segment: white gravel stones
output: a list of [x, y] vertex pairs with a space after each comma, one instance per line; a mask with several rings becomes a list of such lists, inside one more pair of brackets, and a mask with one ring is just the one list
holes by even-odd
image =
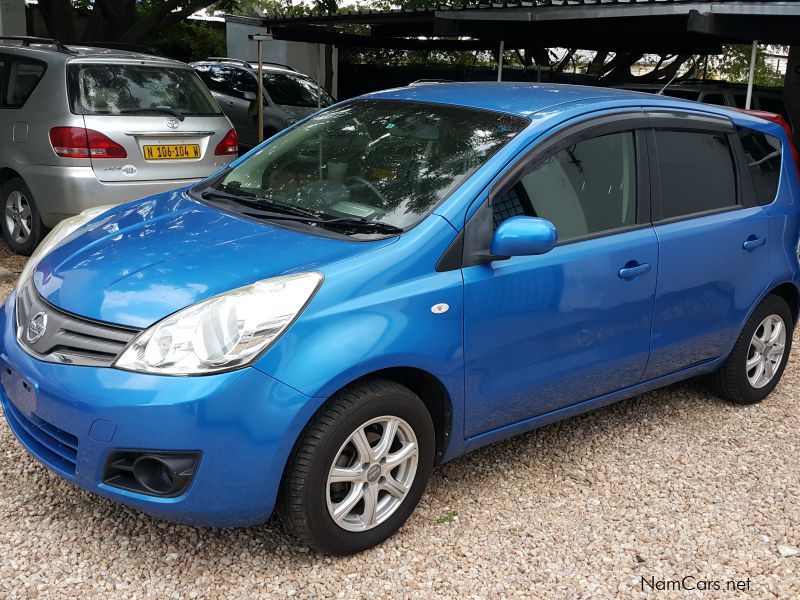
[[[248, 529], [214, 530], [167, 524], [83, 491], [57, 478], [24, 452], [0, 419], [0, 598], [171, 598], [236, 599], [285, 597], [304, 598], [589, 598], [684, 597], [678, 592], [650, 592], [647, 582], [704, 581], [749, 581], [749, 590], [732, 593], [686, 592], [686, 597], [800, 598], [800, 559], [782, 554], [779, 548], [800, 546], [800, 409], [800, 365], [796, 349], [781, 385], [763, 404], [744, 408], [723, 403], [694, 381], [648, 394], [488, 447], [437, 468], [419, 507], [405, 527], [384, 545], [354, 557], [334, 558], [315, 554], [286, 535], [276, 521]], [[23, 262], [2, 249], [0, 263], [18, 274]], [[10, 291], [10, 284], [0, 284], [2, 298]]]

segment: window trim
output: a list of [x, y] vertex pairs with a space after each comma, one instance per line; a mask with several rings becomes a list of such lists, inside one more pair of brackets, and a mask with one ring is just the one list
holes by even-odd
[[[653, 226], [678, 222], [749, 208], [755, 205], [754, 189], [748, 189], [744, 182], [749, 179], [749, 173], [746, 178], [742, 170], [745, 163], [740, 142], [736, 133], [736, 128], [732, 122], [726, 118], [687, 112], [671, 112], [650, 113], [652, 126], [647, 131], [648, 144], [650, 148], [651, 214]], [[661, 164], [658, 155], [658, 146], [656, 140], [656, 131], [688, 132], [724, 135], [728, 143], [733, 169], [736, 201], [733, 205], [690, 213], [667, 218], [663, 218], [663, 198]]]
[[494, 230], [492, 208], [494, 198], [511, 188], [526, 174], [544, 160], [575, 143], [615, 133], [633, 132], [635, 137], [637, 190], [636, 222], [632, 225], [598, 232], [557, 242], [558, 247], [645, 228], [651, 226], [650, 211], [650, 153], [645, 134], [650, 122], [641, 107], [610, 114], [586, 117], [576, 123], [568, 124], [541, 139], [533, 140], [528, 150], [496, 176], [487, 193], [476, 199], [478, 207], [468, 219], [464, 226], [437, 263], [436, 271], [447, 271], [510, 258], [494, 256], [489, 251]]

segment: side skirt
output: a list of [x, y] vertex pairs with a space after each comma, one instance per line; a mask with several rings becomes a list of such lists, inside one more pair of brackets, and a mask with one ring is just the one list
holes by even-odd
[[687, 379], [712, 372], [723, 362], [725, 358], [718, 358], [704, 363], [614, 392], [584, 401], [477, 435], [467, 439], [461, 444], [452, 444], [442, 462], [446, 461], [486, 445], [586, 412]]

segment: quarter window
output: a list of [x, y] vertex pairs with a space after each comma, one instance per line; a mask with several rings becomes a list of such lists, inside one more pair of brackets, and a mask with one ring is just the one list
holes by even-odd
[[6, 90], [4, 96], [3, 103], [5, 107], [14, 108], [19, 108], [23, 106], [30, 96], [44, 74], [45, 70], [45, 64], [37, 61], [12, 60], [8, 67], [8, 76]]
[[737, 202], [734, 166], [729, 143], [724, 133], [657, 130], [655, 134], [661, 181], [662, 218], [667, 219], [735, 206]]
[[778, 138], [750, 129], [742, 127], [737, 130], [744, 150], [746, 161], [754, 183], [758, 203], [762, 205], [770, 204], [775, 198], [777, 192], [781, 167], [781, 143]]
[[636, 221], [636, 166], [634, 132], [622, 132], [602, 136], [571, 145], [543, 161], [521, 178], [513, 188], [493, 200], [494, 227], [507, 218], [520, 215], [535, 216], [549, 219], [556, 227], [560, 241], [566, 241], [634, 225]]

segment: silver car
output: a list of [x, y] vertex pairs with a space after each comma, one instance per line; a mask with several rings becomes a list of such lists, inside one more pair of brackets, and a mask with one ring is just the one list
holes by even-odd
[[232, 125], [195, 72], [184, 63], [138, 53], [91, 47], [66, 46], [52, 40], [23, 37], [0, 39], [0, 65], [6, 85], [0, 94], [3, 109], [0, 113], [0, 178], [3, 212], [0, 229], [12, 250], [29, 255], [49, 228], [62, 219], [93, 206], [123, 202], [191, 184], [223, 168], [238, 156], [238, 137]]
[[[257, 64], [235, 59], [212, 57], [206, 60], [191, 63], [208, 87], [236, 128], [243, 146], [252, 147], [258, 144], [257, 107], [257, 93], [258, 87]], [[268, 138], [284, 128], [324, 107], [330, 106], [335, 100], [313, 79], [287, 66], [274, 63], [263, 63], [264, 139]]]

